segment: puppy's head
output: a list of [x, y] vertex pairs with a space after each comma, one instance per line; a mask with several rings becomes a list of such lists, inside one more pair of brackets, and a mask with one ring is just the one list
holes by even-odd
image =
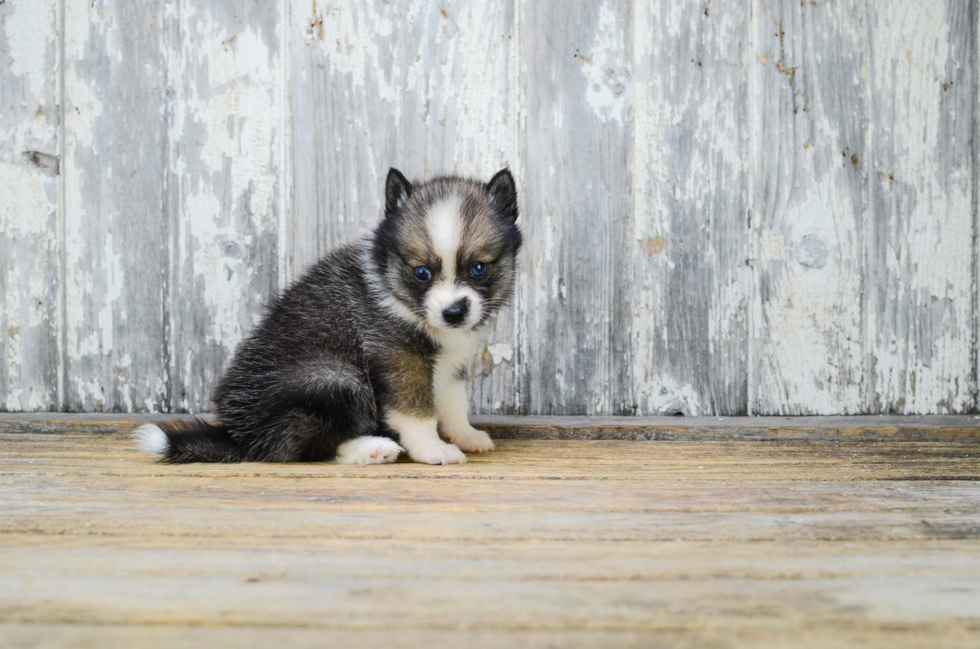
[[487, 183], [455, 177], [443, 177], [412, 184], [397, 169], [391, 169], [386, 182], [384, 219], [375, 232], [371, 246], [372, 265], [390, 301], [398, 311], [437, 330], [468, 330], [486, 323], [512, 296], [516, 271], [516, 256], [523, 241], [517, 223], [518, 211], [516, 187], [512, 175], [504, 168]]

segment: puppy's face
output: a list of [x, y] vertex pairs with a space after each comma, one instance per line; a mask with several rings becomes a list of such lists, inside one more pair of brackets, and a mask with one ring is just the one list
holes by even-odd
[[391, 169], [387, 180], [385, 218], [374, 236], [372, 257], [385, 289], [397, 309], [437, 330], [468, 330], [486, 323], [511, 296], [515, 280], [516, 259], [522, 240], [516, 221], [518, 214], [516, 188], [509, 170], [500, 171], [489, 183], [451, 177], [411, 185], [398, 170]]

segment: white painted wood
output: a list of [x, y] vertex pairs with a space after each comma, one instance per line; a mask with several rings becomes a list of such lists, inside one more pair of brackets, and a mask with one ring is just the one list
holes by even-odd
[[632, 281], [632, 386], [637, 412], [648, 414], [745, 414], [747, 407], [747, 318], [751, 288], [749, 232], [745, 218], [748, 110], [747, 79], [742, 72], [749, 34], [748, 12], [738, 4], [664, 1], [637, 4], [634, 44], [635, 126], [633, 173], [635, 190], [632, 245], [635, 267]]
[[867, 73], [868, 40], [863, 1], [811, 2], [755, 2], [754, 38], [748, 64], [752, 81], [752, 180], [750, 217], [755, 241], [754, 261], [756, 281], [752, 327], [754, 361], [750, 369], [754, 388], [752, 412], [758, 414], [847, 414], [867, 411], [865, 246], [866, 242], [869, 96]]
[[527, 183], [524, 199], [528, 246], [520, 315], [524, 350], [521, 377], [526, 412], [549, 414], [621, 414], [635, 412], [631, 390], [631, 287], [633, 267], [631, 249], [633, 202], [630, 163], [632, 156], [631, 8], [629, 3], [610, 0], [603, 2], [552, 3], [528, 2], [526, 12], [527, 147]]
[[943, 0], [937, 4], [847, 0], [735, 3], [620, 0], [464, 2], [282, 0], [244, 3], [231, 0], [0, 0], [0, 410], [206, 411], [215, 379], [272, 294], [328, 249], [359, 234], [380, 217], [382, 183], [389, 165], [415, 176], [455, 173], [486, 177], [508, 165], [519, 180], [527, 242], [515, 308], [504, 313], [473, 366], [472, 408], [480, 413], [603, 414], [726, 414], [965, 413], [977, 409], [978, 263], [975, 149], [978, 9], [970, 0]]
[[895, 5], [885, 0], [869, 3], [870, 32], [873, 40], [871, 134], [874, 155], [870, 178], [872, 217], [869, 280], [869, 330], [873, 336], [870, 351], [874, 382], [871, 410], [903, 414], [962, 412], [976, 407], [976, 385], [971, 351], [977, 343], [972, 334], [976, 298], [973, 213], [975, 208], [973, 111], [976, 80], [972, 68], [977, 43], [971, 30], [971, 2], [963, 0]]
[[168, 24], [179, 8], [174, 0], [152, 0], [136, 3], [126, 0], [65, 1], [64, 162], [65, 244], [66, 348], [67, 405], [71, 410], [120, 411], [155, 411], [168, 408], [168, 363], [165, 338], [167, 314], [166, 288], [169, 274], [169, 224], [165, 215], [167, 159], [167, 64]]
[[169, 183], [167, 216], [172, 224], [172, 274], [169, 294], [170, 334], [171, 408], [180, 411], [208, 411], [211, 388], [240, 340], [257, 323], [270, 296], [278, 289], [280, 202], [282, 83], [279, 67], [279, 7], [274, 3], [243, 3], [232, 0], [180, 0], [176, 33], [168, 53]]
[[57, 73], [58, 39], [57, 0], [36, 0], [32, 2], [0, 3], [0, 410], [50, 410], [59, 408], [58, 381], [58, 188], [59, 175]]
[[[292, 4], [292, 47], [293, 213], [288, 220], [286, 272], [293, 279], [327, 249], [352, 239], [377, 222], [381, 214], [384, 178], [392, 165], [411, 177], [453, 173], [489, 178], [498, 169], [508, 165], [519, 179], [523, 170], [519, 156], [518, 49], [513, 2], [458, 1], [439, 3], [370, 1], [310, 2], [301, 1]], [[505, 312], [473, 368], [472, 390], [477, 411], [512, 412], [516, 406], [514, 383], [516, 345], [512, 312]]]

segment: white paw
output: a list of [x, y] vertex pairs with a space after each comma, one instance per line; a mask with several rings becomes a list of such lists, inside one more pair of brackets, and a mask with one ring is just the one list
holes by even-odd
[[409, 451], [409, 455], [415, 462], [441, 465], [452, 464], [462, 464], [466, 463], [466, 458], [462, 451], [454, 445], [446, 444], [440, 440], [438, 443], [427, 445], [422, 448]]
[[354, 464], [358, 465], [390, 463], [395, 461], [404, 449], [390, 438], [371, 436], [362, 436], [346, 442], [338, 446], [335, 462], [339, 464]]
[[494, 450], [494, 443], [484, 431], [469, 426], [468, 430], [448, 432], [446, 434], [446, 438], [466, 453], [480, 453]]

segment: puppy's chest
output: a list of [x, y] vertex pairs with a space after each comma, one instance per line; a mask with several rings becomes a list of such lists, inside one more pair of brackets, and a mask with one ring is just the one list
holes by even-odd
[[448, 336], [440, 341], [441, 349], [436, 353], [433, 369], [433, 385], [438, 388], [458, 379], [457, 374], [468, 366], [482, 343], [482, 336], [476, 335]]

